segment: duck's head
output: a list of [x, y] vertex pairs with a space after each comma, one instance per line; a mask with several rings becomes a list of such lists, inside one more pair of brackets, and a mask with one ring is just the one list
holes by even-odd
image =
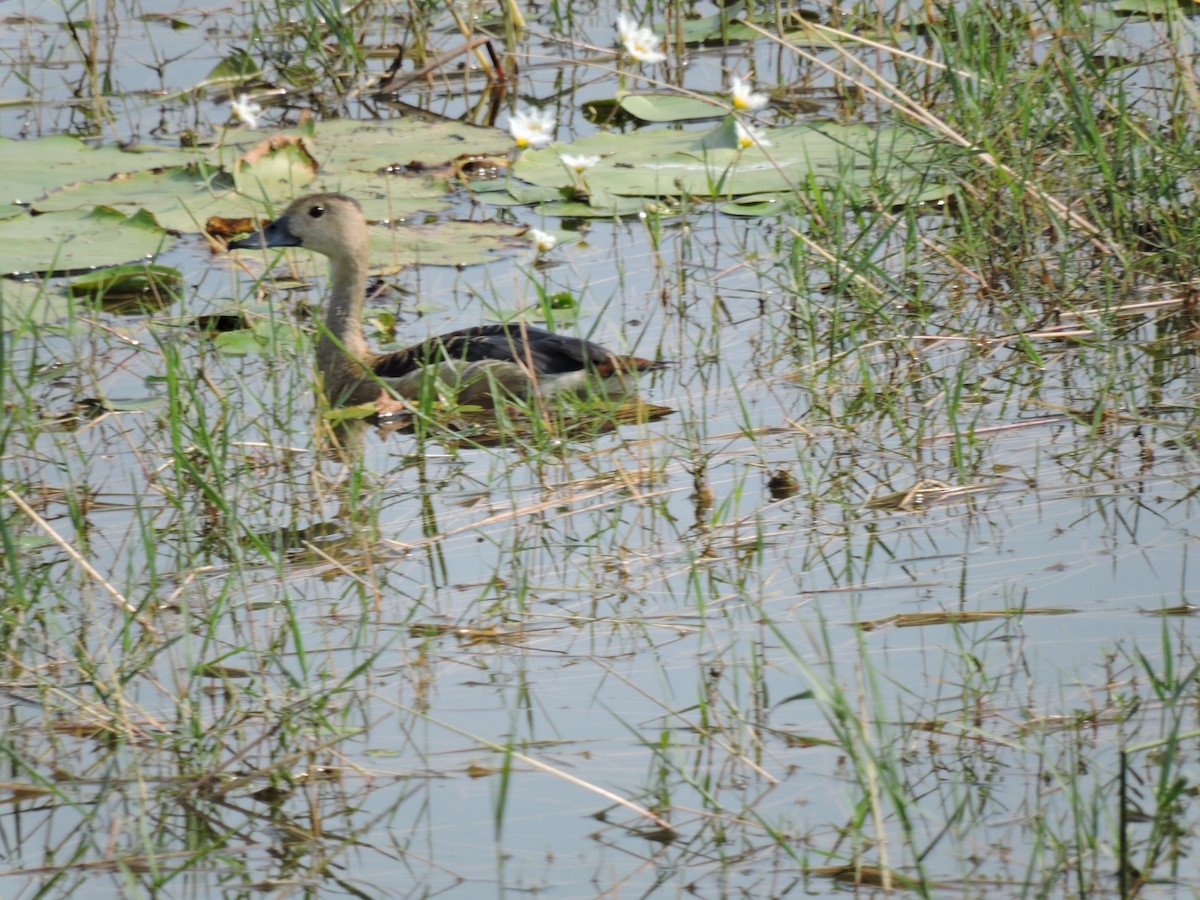
[[302, 247], [332, 258], [363, 255], [367, 252], [368, 236], [366, 223], [359, 203], [349, 196], [338, 193], [322, 193], [305, 196], [293, 201], [282, 215], [265, 226], [261, 232], [228, 244], [229, 250], [271, 247]]

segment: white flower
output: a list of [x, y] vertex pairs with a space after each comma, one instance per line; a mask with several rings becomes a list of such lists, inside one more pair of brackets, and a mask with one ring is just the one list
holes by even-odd
[[765, 147], [770, 146], [770, 142], [756, 129], [740, 122], [736, 122], [736, 135], [739, 149], [743, 150], [752, 146]]
[[734, 108], [740, 111], [758, 111], [770, 103], [768, 95], [754, 92], [750, 81], [735, 75], [731, 78], [730, 94]]
[[560, 160], [568, 169], [577, 174], [581, 174], [596, 165], [600, 160], [599, 155], [578, 155], [560, 154]]
[[618, 17], [617, 28], [618, 34], [627, 52], [637, 61], [649, 64], [659, 63], [666, 59], [666, 55], [659, 50], [660, 38], [649, 28], [640, 26], [632, 19], [621, 13]]
[[527, 234], [536, 251], [540, 253], [548, 252], [556, 245], [557, 241], [556, 237], [548, 233], [536, 228], [529, 228]]
[[617, 35], [621, 40], [621, 44], [627, 44], [641, 26], [635, 21], [624, 13], [617, 13]]
[[509, 121], [509, 130], [519, 148], [537, 148], [552, 142], [556, 126], [556, 120], [551, 112], [528, 109], [512, 114]]
[[260, 118], [263, 113], [263, 108], [257, 103], [252, 101], [248, 95], [243, 93], [235, 100], [230, 102], [231, 110], [236, 117], [251, 129], [256, 129]]

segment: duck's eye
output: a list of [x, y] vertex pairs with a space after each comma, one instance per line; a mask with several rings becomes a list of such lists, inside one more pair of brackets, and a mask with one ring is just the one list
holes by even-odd
[[320, 206], [312, 206], [309, 211], [309, 215], [313, 218], [319, 218], [323, 215], [325, 211], [324, 207]]

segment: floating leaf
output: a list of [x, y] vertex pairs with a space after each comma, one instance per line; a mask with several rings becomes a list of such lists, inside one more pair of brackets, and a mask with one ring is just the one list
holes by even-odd
[[620, 107], [635, 118], [648, 122], [662, 123], [721, 117], [728, 113], [728, 102], [723, 98], [716, 97], [712, 100], [707, 100], [696, 97], [678, 94], [662, 93], [658, 94], [627, 94], [619, 98]]
[[720, 212], [733, 216], [756, 217], [763, 217], [776, 216], [795, 208], [797, 204], [794, 195], [778, 193], [771, 194], [757, 194], [740, 197], [733, 202], [720, 207]]
[[706, 132], [657, 130], [624, 134], [602, 133], [568, 144], [525, 153], [513, 166], [514, 175], [535, 185], [564, 188], [572, 181], [557, 159], [561, 152], [601, 156], [600, 162], [586, 173], [586, 183], [593, 193], [589, 205], [602, 207], [611, 196], [666, 197], [689, 195], [719, 199], [759, 193], [793, 191], [797, 185], [836, 183], [843, 192], [873, 193], [890, 188], [887, 203], [905, 198], [913, 185], [922, 185], [923, 170], [917, 166], [930, 158], [931, 149], [921, 144], [922, 137], [909, 129], [826, 123], [765, 129], [762, 136], [770, 141], [767, 147], [738, 148], [733, 117]]
[[782, 21], [777, 19], [773, 10], [750, 17], [746, 15], [744, 3], [737, 3], [707, 17], [685, 20], [680, 25], [680, 34], [686, 45], [711, 44], [718, 45], [734, 41], [751, 41], [761, 39], [761, 33], [747, 23], [752, 22], [772, 34], [778, 34], [789, 43], [808, 48], [829, 48], [853, 41], [860, 35], [876, 42], [894, 45], [912, 38], [906, 31], [889, 31], [841, 35], [837, 33], [812, 27], [818, 20], [818, 14], [807, 10], [794, 10], [783, 14]]
[[[681, 37], [686, 44], [719, 44], [731, 41], [756, 40], [762, 36], [746, 24], [745, 4], [739, 2], [707, 17], [686, 20], [681, 23]], [[814, 34], [805, 24], [815, 18], [815, 14], [801, 10], [784, 14], [782, 23], [777, 20], [773, 12], [758, 15], [751, 20], [773, 33], [779, 33], [782, 24], [782, 33], [787, 39], [805, 43], [805, 38]], [[827, 38], [822, 46], [832, 45]]]
[[85, 295], [104, 300], [139, 298], [144, 295], [157, 296], [170, 296], [176, 293], [183, 277], [179, 270], [164, 266], [145, 264], [112, 267], [98, 270], [75, 279], [68, 284], [68, 290], [73, 296]]
[[216, 333], [213, 339], [213, 346], [225, 356], [240, 356], [279, 352], [284, 349], [292, 349], [297, 345], [299, 338], [299, 331], [294, 325], [277, 320], [264, 318], [255, 322], [252, 328]]
[[278, 134], [262, 141], [250, 149], [239, 158], [234, 168], [234, 182], [239, 190], [253, 196], [294, 196], [313, 181], [320, 166], [309, 151], [304, 139], [293, 135]]
[[476, 192], [478, 199], [482, 202], [499, 207], [530, 205], [537, 203], [556, 202], [569, 198], [573, 193], [573, 188], [545, 187], [525, 184], [511, 180], [506, 183], [501, 182], [500, 189]]
[[9, 195], [0, 199], [11, 202], [31, 203], [52, 190], [75, 182], [110, 179], [115, 174], [133, 172], [153, 167], [180, 165], [197, 160], [198, 154], [194, 151], [160, 149], [150, 152], [126, 152], [114, 147], [92, 148], [74, 137], [59, 135], [28, 141], [0, 139], [0, 171], [4, 172], [4, 191]]
[[87, 211], [77, 210], [16, 218], [0, 221], [0, 243], [4, 248], [4, 266], [15, 273], [70, 271], [120, 263], [154, 256], [172, 240], [150, 215], [142, 211], [130, 216], [104, 206]]
[[315, 153], [324, 168], [333, 171], [360, 171], [375, 172], [395, 166], [409, 166], [415, 162], [419, 168], [430, 168], [445, 164], [464, 155], [503, 155], [512, 147], [512, 139], [503, 131], [456, 122], [430, 122], [410, 118], [384, 122], [366, 122], [347, 120], [334, 120], [320, 123], [315, 130]]
[[260, 73], [260, 69], [254, 58], [244, 50], [237, 48], [232, 51], [229, 56], [220, 61], [208, 74], [205, 82], [212, 82], [231, 81], [238, 82], [247, 80], [256, 76]]
[[378, 263], [391, 262], [391, 268], [414, 264], [464, 266], [484, 263], [500, 252], [525, 245], [521, 236], [526, 230], [524, 226], [489, 222], [444, 221], [427, 225], [408, 226], [392, 229], [372, 228], [371, 248], [373, 260]]
[[541, 215], [565, 218], [618, 218], [648, 214], [667, 216], [673, 215], [678, 212], [678, 207], [670, 202], [654, 198], [631, 196], [629, 197], [610, 197], [601, 202], [594, 202], [598, 199], [594, 196], [591, 202], [577, 200], [545, 203], [536, 208]]
[[204, 211], [232, 193], [233, 181], [228, 175], [196, 164], [117, 175], [107, 180], [73, 184], [51, 192], [33, 206], [38, 213], [105, 206], [132, 211], [142, 209], [154, 215], [159, 224], [170, 230], [184, 232], [199, 231], [204, 219]]

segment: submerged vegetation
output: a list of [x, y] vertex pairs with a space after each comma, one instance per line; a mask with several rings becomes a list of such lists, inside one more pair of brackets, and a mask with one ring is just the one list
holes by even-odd
[[[238, 11], [160, 11], [113, 1], [8, 21], [0, 149], [10, 195], [0, 208], [6, 278], [0, 281], [0, 547], [3, 557], [4, 896], [186, 894], [376, 896], [493, 891], [778, 896], [859, 888], [937, 894], [1128, 896], [1200, 890], [1194, 867], [1200, 694], [1189, 556], [1197, 532], [1200, 112], [1194, 8], [1177, 2], [1086, 4], [1070, 0], [617, 6], [265, 3]], [[311, 363], [324, 284], [321, 262], [304, 252], [231, 256], [223, 246], [304, 192], [353, 193], [374, 225], [365, 327], [384, 350], [479, 321], [525, 321], [675, 364], [646, 382], [642, 404], [532, 402], [481, 413], [430, 391], [390, 419], [322, 409]]]

